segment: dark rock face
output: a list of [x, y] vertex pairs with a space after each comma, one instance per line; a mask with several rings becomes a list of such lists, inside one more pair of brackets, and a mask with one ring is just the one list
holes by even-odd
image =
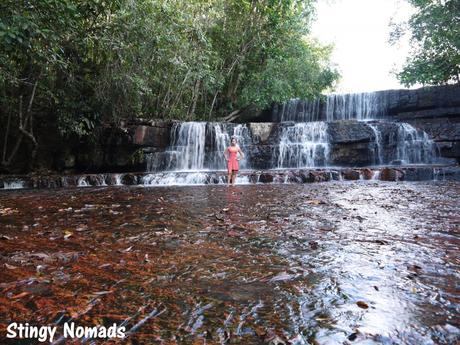
[[[383, 118], [391, 121], [406, 122], [421, 130], [425, 131], [438, 145], [442, 157], [453, 158], [460, 162], [460, 84], [452, 85], [433, 87], [428, 87], [412, 90], [391, 90], [379, 91], [372, 94], [372, 101], [376, 103], [378, 112], [366, 111], [367, 118]], [[296, 101], [290, 108], [282, 105], [274, 105], [271, 110], [272, 121], [279, 121], [282, 117], [279, 113], [289, 111], [289, 118], [295, 117], [318, 121], [324, 121], [328, 119], [327, 111], [327, 101], [320, 100], [316, 109], [316, 113], [305, 115], [306, 109], [311, 109], [313, 101], [303, 102]], [[357, 141], [366, 134], [361, 135], [357, 132], [355, 137]], [[343, 131], [339, 129], [337, 137], [341, 139]], [[346, 159], [353, 160], [353, 156]], [[355, 113], [348, 116], [357, 116]], [[364, 151], [360, 152], [365, 155]], [[365, 157], [362, 161], [366, 161]]]
[[273, 182], [274, 178], [274, 175], [272, 174], [266, 173], [262, 173], [259, 178], [259, 182], [264, 183], [269, 183]]
[[366, 123], [355, 121], [346, 120], [344, 121], [338, 121], [329, 123], [328, 128], [328, 132], [330, 139], [331, 144], [340, 144], [363, 143], [367, 143], [374, 139], [374, 134], [372, 130]]
[[355, 170], [346, 170], [342, 172], [343, 178], [346, 180], [359, 180], [360, 178], [360, 172]]
[[[460, 84], [440, 87], [431, 87], [412, 90], [387, 90], [374, 93], [373, 98], [386, 113], [384, 117], [391, 121], [383, 122], [375, 122], [370, 124], [353, 120], [329, 122], [328, 126], [329, 150], [328, 165], [356, 167], [389, 162], [397, 158], [397, 142], [394, 134], [398, 132], [398, 122], [408, 122], [416, 128], [425, 132], [437, 142], [440, 154], [444, 157], [460, 160]], [[273, 115], [278, 106], [268, 111], [258, 112], [251, 107], [232, 115], [230, 121], [247, 124], [251, 138], [251, 143], [246, 143], [245, 152], [253, 169], [269, 169], [276, 166], [276, 154], [280, 138], [285, 124], [267, 121], [280, 118]], [[171, 142], [171, 130], [173, 122], [140, 121], [128, 124], [129, 144], [124, 146], [129, 150], [116, 149], [117, 154], [111, 156], [111, 161], [116, 165], [133, 165], [133, 159], [129, 152], [136, 148], [141, 148], [142, 152], [138, 154], [135, 165], [140, 170], [145, 167], [145, 153], [159, 153], [158, 158]], [[326, 103], [318, 100], [317, 105], [318, 116], [311, 120], [326, 120]], [[291, 110], [295, 112], [305, 112], [305, 105], [298, 101]], [[206, 135], [206, 150], [214, 150], [211, 136]], [[376, 133], [371, 126], [378, 130], [380, 138], [376, 138]], [[377, 139], [380, 139], [380, 147], [377, 146]], [[230, 128], [231, 124], [223, 126], [223, 128]], [[105, 159], [101, 153], [101, 160]]]
[[362, 174], [363, 174], [363, 178], [367, 180], [371, 180], [374, 176], [373, 177], [373, 172], [372, 170], [368, 168], [365, 168], [361, 170]]
[[153, 122], [148, 125], [133, 125], [128, 128], [132, 136], [132, 143], [137, 146], [148, 147], [167, 147], [170, 141], [170, 132], [172, 124], [169, 122]]
[[329, 160], [330, 164], [334, 166], [362, 166], [374, 164], [375, 140], [375, 135], [371, 128], [366, 123], [351, 120], [353, 121], [339, 121], [329, 123], [328, 132], [330, 140], [331, 148]]
[[404, 180], [405, 175], [403, 170], [392, 168], [385, 168], [381, 170], [380, 175], [380, 180], [385, 181], [397, 181]]
[[[411, 90], [406, 89], [377, 91], [370, 94], [369, 101], [373, 103], [373, 108], [364, 110], [366, 118], [387, 117], [392, 117], [404, 121], [417, 118], [450, 117], [452, 116], [457, 117], [460, 113], [460, 84], [443, 86], [427, 87]], [[320, 121], [324, 121], [328, 120], [327, 112], [331, 112], [332, 101], [335, 101], [335, 107], [340, 106], [340, 103], [347, 102], [347, 97], [351, 99], [353, 94], [346, 95], [332, 96], [329, 100], [325, 99], [310, 101], [294, 101], [289, 108], [289, 119], [298, 118], [307, 118], [300, 113], [310, 112], [313, 110], [314, 113], [309, 115], [310, 120]], [[280, 112], [286, 112], [288, 107], [278, 104], [273, 104], [271, 111], [271, 121], [276, 122], [281, 120]], [[356, 109], [344, 118], [356, 118], [358, 109]], [[344, 109], [344, 111], [353, 108], [349, 103]], [[359, 107], [368, 106], [362, 103]], [[313, 104], [318, 101], [317, 105]]]

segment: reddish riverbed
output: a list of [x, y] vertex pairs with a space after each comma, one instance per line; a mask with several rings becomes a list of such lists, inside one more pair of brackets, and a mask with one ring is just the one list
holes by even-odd
[[5, 326], [14, 321], [42, 325], [61, 324], [72, 319], [79, 325], [124, 324], [130, 332], [125, 343], [140, 344], [221, 344], [355, 344], [454, 344], [460, 340], [459, 248], [460, 244], [460, 182], [435, 182], [425, 183], [339, 182], [303, 185], [273, 185], [176, 187], [160, 188], [124, 187], [7, 191], [0, 193], [0, 335], [5, 344]]

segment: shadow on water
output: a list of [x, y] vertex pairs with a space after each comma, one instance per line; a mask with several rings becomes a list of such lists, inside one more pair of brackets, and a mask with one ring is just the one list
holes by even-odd
[[304, 185], [270, 185], [143, 188], [94, 188], [67, 190], [13, 191], [0, 194], [0, 250], [3, 269], [0, 273], [2, 296], [0, 304], [0, 332], [11, 320], [40, 324], [71, 319], [81, 325], [123, 323], [131, 330], [128, 343], [158, 343], [257, 344], [261, 343], [280, 344], [453, 344], [460, 340], [459, 297], [459, 183], [452, 182], [404, 183], [358, 182], [326, 184]]

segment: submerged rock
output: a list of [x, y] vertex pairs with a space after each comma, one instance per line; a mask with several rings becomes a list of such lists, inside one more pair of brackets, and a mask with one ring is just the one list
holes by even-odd
[[360, 179], [360, 175], [359, 171], [353, 170], [346, 170], [342, 172], [344, 179], [349, 180], [358, 180]]
[[380, 175], [380, 180], [385, 181], [397, 181], [404, 180], [405, 175], [403, 171], [399, 169], [391, 168], [385, 168], [381, 170]]

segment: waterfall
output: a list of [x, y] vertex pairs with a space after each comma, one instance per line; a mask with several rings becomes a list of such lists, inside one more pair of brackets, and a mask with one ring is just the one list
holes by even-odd
[[25, 185], [24, 181], [19, 180], [15, 180], [13, 181], [5, 181], [3, 182], [4, 186], [3, 188], [6, 189], [21, 189], [25, 187]]
[[329, 94], [324, 101], [319, 98], [312, 100], [304, 100], [294, 99], [275, 106], [272, 110], [272, 117], [274, 121], [283, 122], [289, 121], [300, 122], [330, 121], [339, 120], [347, 120], [351, 119], [364, 120], [378, 119], [384, 117], [387, 112], [389, 101], [388, 92], [384, 91], [377, 92], [358, 93], [344, 94]]
[[377, 126], [376, 126], [372, 124], [368, 124], [368, 125], [372, 130], [374, 132], [375, 142], [374, 160], [376, 165], [379, 165], [383, 163], [383, 153], [382, 136], [380, 131]]
[[[244, 124], [238, 124], [210, 122], [184, 122], [174, 124], [171, 130], [171, 143], [165, 151], [152, 153], [147, 155], [147, 170], [152, 172], [164, 170], [169, 171], [187, 171], [220, 170], [225, 169], [226, 165], [225, 159], [223, 155], [224, 150], [229, 146], [231, 137], [235, 135], [238, 143], [244, 152], [247, 146], [251, 144], [251, 136], [249, 128]], [[246, 154], [246, 158], [240, 161], [240, 169], [251, 168]]]
[[305, 122], [283, 127], [280, 134], [280, 141], [274, 157], [278, 168], [298, 168], [322, 166], [327, 165], [329, 151], [329, 147], [327, 129], [327, 123], [323, 122]]
[[396, 133], [392, 136], [391, 141], [396, 144], [396, 160], [406, 164], [426, 164], [433, 163], [438, 156], [435, 142], [429, 138], [426, 132], [418, 130], [408, 123], [399, 123]]
[[249, 146], [250, 146], [252, 142], [252, 138], [251, 133], [248, 127], [244, 124], [240, 124], [233, 128], [233, 136], [236, 137], [238, 144], [244, 153], [244, 158], [239, 161], [240, 169], [251, 169], [250, 162], [250, 150]]
[[385, 115], [387, 107], [387, 100], [385, 96], [387, 94], [380, 92], [370, 92], [366, 93], [342, 94], [332, 94], [327, 97], [326, 104], [326, 117], [327, 121], [351, 119], [366, 120], [379, 118]]
[[320, 120], [320, 98], [313, 100], [304, 100], [294, 99], [284, 103], [279, 106], [276, 111], [277, 120], [280, 122], [292, 121], [299, 122], [311, 122]]
[[167, 170], [201, 170], [204, 166], [205, 138], [206, 122], [185, 122], [183, 123], [175, 123], [173, 126], [171, 136], [171, 146], [167, 151], [171, 152], [167, 166]]
[[224, 126], [224, 124], [214, 123], [208, 123], [208, 131], [210, 138], [210, 145], [209, 149], [207, 153], [208, 157], [207, 162], [207, 167], [210, 168], [219, 170], [225, 168], [225, 159], [223, 153], [226, 147], [229, 146], [230, 140], [230, 135]]

